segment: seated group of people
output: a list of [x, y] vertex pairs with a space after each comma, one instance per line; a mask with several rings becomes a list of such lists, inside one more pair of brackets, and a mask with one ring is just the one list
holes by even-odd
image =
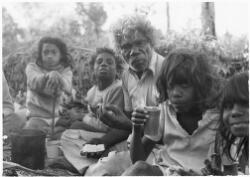
[[[119, 20], [113, 30], [114, 41], [118, 53], [108, 47], [98, 48], [91, 58], [90, 65], [93, 70], [94, 85], [88, 92], [85, 100], [88, 105], [74, 104], [70, 108], [66, 118], [59, 118], [59, 107], [63, 93], [70, 95], [72, 87], [72, 73], [70, 67], [70, 58], [68, 54], [66, 45], [61, 39], [50, 37], [45, 37], [40, 40], [38, 47], [38, 57], [35, 63], [28, 64], [26, 69], [27, 81], [27, 97], [26, 101], [28, 112], [27, 120], [19, 119], [8, 111], [4, 112], [4, 122], [15, 125], [14, 129], [26, 128], [33, 129], [38, 129], [50, 134], [50, 126], [55, 126], [55, 137], [60, 139], [63, 153], [68, 162], [82, 175], [148, 175], [152, 176], [173, 175], [225, 175], [248, 174], [249, 110], [248, 72], [236, 74], [226, 81], [220, 79], [209, 62], [208, 56], [200, 52], [188, 49], [173, 49], [165, 58], [154, 52], [155, 39], [154, 34], [155, 30], [148, 21], [139, 16], [130, 16]], [[98, 153], [90, 153], [86, 156], [80, 156], [80, 150], [87, 144], [104, 145], [105, 150]], [[160, 111], [158, 118], [152, 116], [146, 107], [157, 107]], [[155, 123], [147, 124], [149, 120], [154, 118]], [[6, 130], [6, 134], [14, 130], [13, 128]], [[117, 75], [122, 72], [121, 80]], [[6, 98], [9, 94], [3, 94]], [[7, 88], [2, 91], [7, 92]]]

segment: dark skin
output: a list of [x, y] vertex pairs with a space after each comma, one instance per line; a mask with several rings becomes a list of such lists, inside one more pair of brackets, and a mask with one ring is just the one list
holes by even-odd
[[124, 112], [119, 109], [116, 105], [106, 105], [105, 107], [104, 105], [103, 113], [100, 117], [100, 120], [107, 125], [113, 128], [117, 128], [129, 131], [129, 132], [132, 131], [132, 123], [129, 117], [131, 117], [131, 112]]
[[[197, 109], [193, 109], [194, 105], [189, 103], [193, 103], [195, 99], [194, 94], [194, 89], [191, 85], [183, 84], [178, 85], [173, 85], [167, 90], [170, 102], [171, 102], [176, 113], [178, 122], [183, 128], [185, 130], [190, 134], [192, 134], [194, 130], [198, 128], [198, 121], [201, 119], [202, 115], [201, 113], [197, 112]], [[156, 144], [157, 143], [145, 137], [141, 137], [141, 134], [143, 127], [149, 118], [148, 112], [141, 108], [136, 108], [132, 114], [133, 129], [132, 134], [133, 135], [131, 143], [130, 153], [132, 162], [134, 163], [140, 160], [145, 161]], [[179, 174], [191, 174], [192, 171], [186, 171], [183, 169], [178, 171]], [[156, 176], [160, 171], [160, 169], [156, 169], [155, 174]]]
[[[99, 53], [95, 61], [94, 68], [94, 72], [96, 76], [97, 81], [97, 85], [99, 89], [100, 90], [104, 90], [114, 82], [116, 75], [116, 66], [115, 57], [112, 55], [108, 53]], [[118, 129], [114, 127], [102, 137], [93, 139], [90, 141], [86, 143], [89, 144], [104, 144], [105, 148], [108, 148], [123, 140], [127, 139], [128, 135], [129, 135], [129, 131]], [[104, 114], [105, 114], [106, 110], [104, 109], [98, 109], [100, 108], [96, 109], [97, 115], [100, 115], [100, 117]], [[84, 125], [85, 128], [91, 129], [92, 128], [88, 125]], [[98, 154], [92, 154], [94, 158], [96, 155], [100, 155], [100, 153]]]
[[198, 121], [202, 119], [202, 113], [196, 113], [192, 111], [191, 112], [185, 113], [177, 113], [177, 119], [179, 123], [186, 132], [191, 135], [198, 127]]
[[[120, 49], [123, 56], [126, 61], [136, 74], [140, 80], [145, 71], [149, 66], [150, 61], [152, 56], [152, 47], [150, 43], [146, 37], [140, 31], [136, 30], [128, 36], [122, 40]], [[130, 131], [132, 130], [131, 115], [132, 112], [122, 111], [114, 107], [107, 106], [104, 108], [110, 111], [100, 119], [103, 121], [103, 122], [111, 127], [118, 127], [122, 129]]]

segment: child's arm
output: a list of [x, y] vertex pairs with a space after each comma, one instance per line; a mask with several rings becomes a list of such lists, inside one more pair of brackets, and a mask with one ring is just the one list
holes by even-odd
[[155, 142], [151, 140], [146, 137], [143, 137], [142, 139], [142, 126], [140, 125], [135, 125], [134, 123], [133, 128], [132, 139], [130, 143], [131, 143], [130, 148], [130, 154], [132, 162], [132, 163], [136, 163], [134, 162], [141, 160], [145, 161], [150, 153], [154, 147], [156, 143], [157, 142]]
[[122, 141], [127, 139], [129, 134], [129, 131], [122, 130], [118, 129], [112, 129], [107, 133], [103, 136], [104, 137], [94, 139], [91, 141], [87, 143], [94, 144], [104, 144], [106, 148], [108, 148]]
[[118, 86], [110, 91], [106, 96], [104, 100], [105, 100], [102, 111], [100, 115], [100, 120], [107, 125], [113, 128], [122, 129], [130, 131], [132, 130], [132, 124], [129, 117], [122, 112], [124, 109], [124, 94], [123, 90], [121, 86]]
[[37, 92], [45, 94], [44, 91], [45, 86], [47, 81], [47, 74], [41, 72], [41, 71], [36, 64], [32, 63], [29, 63], [26, 68], [27, 84], [30, 89]]
[[116, 128], [125, 130], [130, 131], [132, 130], [132, 123], [130, 119], [128, 118], [126, 114], [115, 105], [107, 105], [102, 108], [102, 113], [100, 117], [100, 120], [107, 125], [113, 128]]
[[72, 79], [73, 75], [72, 72], [69, 67], [65, 69], [61, 75], [61, 79], [63, 87], [62, 86], [63, 90], [64, 91], [69, 94], [71, 94], [72, 86]]
[[151, 137], [147, 135], [145, 135], [142, 139], [143, 132], [143, 128], [145, 124], [150, 117], [149, 116], [148, 111], [142, 108], [135, 108], [132, 114], [132, 118], [131, 118], [133, 125], [132, 133], [132, 137], [130, 149], [130, 154], [132, 162], [134, 163], [139, 160], [146, 160], [153, 148], [156, 143], [157, 142], [161, 140], [163, 133], [164, 125], [164, 116], [161, 116], [160, 123], [159, 122], [160, 127], [158, 129], [158, 134], [151, 139]]

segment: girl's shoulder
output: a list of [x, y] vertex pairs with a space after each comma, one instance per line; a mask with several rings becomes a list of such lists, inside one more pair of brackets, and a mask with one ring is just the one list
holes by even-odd
[[209, 109], [204, 112], [203, 115], [203, 120], [208, 120], [206, 121], [218, 123], [220, 117], [220, 113], [219, 109], [215, 108], [211, 109]]
[[203, 113], [206, 114], [220, 114], [220, 110], [217, 108], [210, 108], [212, 109], [208, 109]]
[[27, 67], [39, 67], [40, 68], [37, 64], [33, 62], [29, 62], [27, 65]]
[[43, 71], [43, 68], [36, 64], [37, 63], [31, 62], [27, 64], [26, 69], [26, 70], [30, 71], [34, 70], [32, 71]]

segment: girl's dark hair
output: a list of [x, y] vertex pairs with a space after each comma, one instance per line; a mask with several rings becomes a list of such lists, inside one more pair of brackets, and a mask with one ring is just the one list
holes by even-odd
[[66, 44], [60, 39], [56, 37], [52, 37], [46, 36], [42, 38], [41, 38], [38, 44], [38, 57], [36, 61], [36, 63], [38, 66], [43, 67], [42, 58], [42, 50], [43, 44], [47, 43], [56, 45], [58, 48], [61, 54], [61, 57], [60, 62], [64, 67], [68, 67], [72, 66], [72, 58], [69, 53], [68, 53]]
[[[249, 104], [249, 95], [248, 84], [249, 76], [248, 72], [244, 72], [236, 74], [229, 79], [222, 91], [221, 105], [219, 106], [221, 107], [220, 112], [220, 117], [219, 132], [223, 138], [223, 142], [221, 142], [223, 146], [223, 152], [227, 154], [232, 160], [235, 160], [230, 152], [230, 150], [233, 144], [234, 144], [237, 137], [232, 134], [228, 128], [228, 126], [224, 123], [223, 118], [223, 114], [225, 107], [229, 105], [233, 105], [235, 103], [239, 103], [247, 105]], [[237, 148], [237, 152], [236, 156], [240, 151], [241, 149], [244, 145], [244, 150], [247, 155], [247, 159], [248, 157], [248, 141], [249, 143], [248, 137], [244, 137], [240, 138], [239, 146]]]
[[95, 53], [91, 56], [90, 61], [89, 63], [91, 68], [93, 69], [94, 67], [95, 62], [98, 55], [103, 53], [107, 53], [110, 54], [114, 57], [116, 65], [117, 73], [119, 76], [122, 73], [123, 69], [123, 65], [124, 63], [120, 56], [119, 56], [114, 52], [115, 51], [111, 49], [106, 47], [101, 47], [103, 48], [97, 48]]
[[167, 88], [169, 85], [186, 83], [193, 86], [195, 91], [195, 101], [196, 105], [195, 106], [196, 110], [202, 112], [209, 108], [214, 106], [215, 100], [217, 100], [219, 96], [219, 91], [220, 85], [215, 83], [219, 79], [213, 70], [212, 66], [208, 62], [209, 58], [205, 54], [187, 49], [175, 49], [168, 54], [164, 61], [159, 75], [156, 82], [156, 85], [160, 95], [159, 102], [164, 102], [169, 98], [167, 92]]

